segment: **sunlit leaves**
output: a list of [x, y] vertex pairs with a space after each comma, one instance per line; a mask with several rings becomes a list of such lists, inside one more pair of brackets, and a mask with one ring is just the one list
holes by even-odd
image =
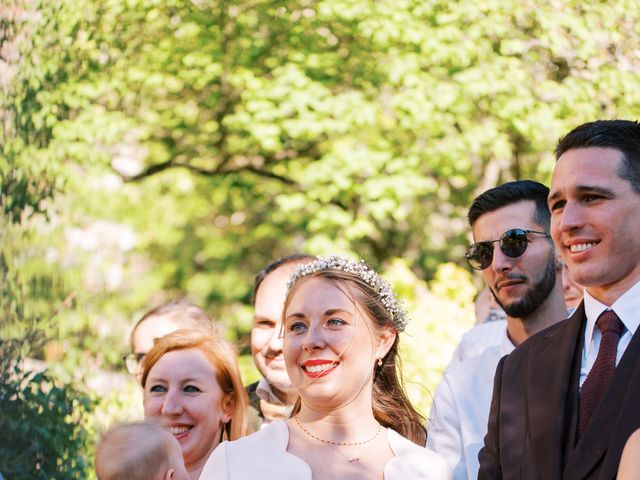
[[[60, 231], [90, 231], [98, 221], [123, 225], [137, 234], [130, 250], [65, 252], [67, 245], [51, 242], [61, 258], [73, 258], [72, 268], [93, 267], [73, 273], [84, 314], [67, 323], [83, 334], [74, 336], [83, 347], [102, 335], [92, 324], [109, 319], [115, 326], [107, 342], [121, 342], [125, 325], [152, 304], [185, 294], [202, 304], [240, 337], [247, 331], [241, 318], [250, 296], [252, 276], [271, 259], [300, 249], [314, 253], [348, 252], [365, 257], [378, 268], [403, 257], [419, 278], [432, 279], [445, 260], [464, 266], [462, 254], [469, 235], [465, 214], [474, 195], [503, 181], [524, 177], [547, 181], [553, 166], [552, 150], [558, 137], [579, 123], [601, 117], [637, 117], [640, 113], [638, 38], [639, 8], [634, 2], [505, 2], [497, 0], [466, 2], [402, 0], [228, 1], [65, 0], [41, 3], [22, 46], [20, 63], [6, 105], [12, 130], [3, 132], [3, 189], [14, 188], [4, 211], [22, 214], [24, 205], [39, 206], [57, 192]], [[110, 283], [109, 262], [114, 261], [122, 282], [108, 292], [84, 287]], [[456, 278], [442, 281], [458, 286]]]

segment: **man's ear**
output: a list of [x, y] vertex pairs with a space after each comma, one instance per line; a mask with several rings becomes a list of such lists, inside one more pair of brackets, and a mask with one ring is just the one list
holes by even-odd
[[167, 472], [165, 476], [165, 480], [171, 480], [174, 478], [175, 474], [175, 470], [171, 468], [167, 471]]
[[388, 326], [384, 326], [378, 334], [377, 343], [376, 354], [376, 358], [381, 359], [385, 357], [391, 348], [396, 338], [397, 334], [396, 329]]

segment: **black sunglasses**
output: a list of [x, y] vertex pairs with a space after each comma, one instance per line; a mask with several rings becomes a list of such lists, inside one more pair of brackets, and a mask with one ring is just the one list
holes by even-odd
[[479, 270], [483, 270], [491, 265], [493, 258], [493, 243], [498, 242], [501, 251], [507, 256], [513, 258], [519, 257], [527, 250], [528, 240], [527, 234], [531, 233], [544, 235], [548, 237], [550, 233], [516, 228], [508, 230], [502, 234], [498, 240], [478, 242], [473, 244], [468, 247], [465, 256], [470, 266], [474, 269]]

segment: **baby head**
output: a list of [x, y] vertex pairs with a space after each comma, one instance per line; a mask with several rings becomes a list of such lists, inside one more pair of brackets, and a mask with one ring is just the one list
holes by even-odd
[[96, 451], [95, 466], [97, 475], [99, 480], [116, 480], [120, 479], [143, 480], [190, 480], [185, 468], [180, 447], [176, 439], [166, 430], [156, 423], [149, 422], [123, 424], [111, 428], [102, 436]]

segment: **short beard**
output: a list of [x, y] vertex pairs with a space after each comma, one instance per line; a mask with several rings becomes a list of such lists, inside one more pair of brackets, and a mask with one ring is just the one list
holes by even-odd
[[492, 293], [496, 301], [509, 317], [516, 318], [523, 318], [529, 316], [539, 308], [546, 300], [555, 286], [556, 282], [556, 263], [554, 255], [550, 255], [542, 277], [539, 281], [534, 284], [524, 295], [521, 299], [510, 304], [503, 304], [492, 290]]

